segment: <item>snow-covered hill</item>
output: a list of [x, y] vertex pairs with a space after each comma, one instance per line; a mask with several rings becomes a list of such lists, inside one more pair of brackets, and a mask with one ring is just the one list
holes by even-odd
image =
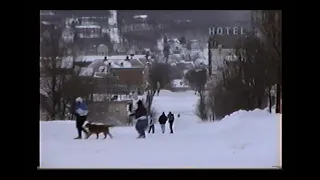
[[160, 133], [160, 126], [156, 124], [156, 134], [147, 134], [147, 139], [136, 139], [137, 135], [134, 127], [116, 127], [111, 129], [114, 139], [97, 140], [94, 136], [87, 140], [73, 140], [76, 135], [75, 122], [69, 121], [40, 122], [41, 132], [40, 144], [41, 142], [40, 156], [41, 166], [49, 168], [190, 168], [271, 168], [280, 164], [280, 125], [281, 121], [279, 115], [275, 114], [269, 114], [266, 110], [242, 111], [235, 112], [229, 116], [218, 122], [210, 123], [203, 123], [199, 121], [193, 112], [198, 97], [193, 94], [193, 90], [181, 93], [174, 93], [166, 90], [162, 90], [159, 96], [155, 96], [153, 105], [156, 107], [158, 114], [165, 112], [166, 114], [170, 111], [176, 115], [181, 113], [181, 117], [176, 119], [174, 134], [165, 133], [165, 134]]

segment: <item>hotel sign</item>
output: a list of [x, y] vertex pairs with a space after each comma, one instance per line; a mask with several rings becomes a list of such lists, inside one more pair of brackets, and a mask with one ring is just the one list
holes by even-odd
[[243, 35], [245, 34], [244, 29], [243, 27], [238, 27], [234, 26], [236, 27], [210, 27], [209, 30], [209, 35]]

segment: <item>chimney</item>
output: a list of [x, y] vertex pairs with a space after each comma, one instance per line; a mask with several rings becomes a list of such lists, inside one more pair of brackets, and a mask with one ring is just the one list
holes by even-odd
[[106, 56], [104, 58], [104, 62], [108, 60]]
[[129, 56], [126, 56], [125, 60], [128, 61], [129, 61]]
[[124, 64], [123, 63], [122, 61], [120, 64], [120, 65], [122, 68]]

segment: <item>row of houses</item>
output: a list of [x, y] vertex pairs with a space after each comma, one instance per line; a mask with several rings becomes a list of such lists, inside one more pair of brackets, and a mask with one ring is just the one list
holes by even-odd
[[[93, 121], [105, 121], [104, 114], [112, 117], [118, 121], [122, 122], [122, 124], [126, 122], [128, 118], [128, 105], [132, 104], [134, 98], [133, 94], [143, 95], [148, 85], [148, 75], [149, 63], [142, 55], [130, 56], [100, 56], [78, 56], [74, 62], [76, 66], [81, 67], [80, 76], [84, 79], [94, 79], [95, 87], [93, 96], [95, 97], [90, 100], [89, 107], [91, 111], [91, 118], [96, 119]], [[66, 57], [62, 59], [61, 67], [66, 68], [71, 68], [73, 63], [73, 57]], [[105, 96], [106, 94], [109, 99], [107, 111], [106, 108], [102, 108], [105, 98], [96, 98]], [[43, 94], [41, 98], [46, 98]], [[41, 112], [44, 114], [42, 108]]]
[[83, 68], [82, 69], [81, 75], [86, 76], [91, 76], [91, 75], [99, 77], [99, 75], [104, 74], [108, 74], [113, 77], [117, 77], [117, 81], [116, 84], [123, 86], [132, 86], [141, 91], [146, 87], [147, 78], [148, 72], [148, 62], [143, 55], [131, 56], [133, 57], [118, 55], [120, 56], [79, 56], [75, 61], [76, 65], [81, 64]]

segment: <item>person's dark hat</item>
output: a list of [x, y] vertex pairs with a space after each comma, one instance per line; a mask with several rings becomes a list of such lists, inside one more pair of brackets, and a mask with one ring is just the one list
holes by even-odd
[[143, 105], [143, 103], [140, 99], [137, 103], [137, 105]]

